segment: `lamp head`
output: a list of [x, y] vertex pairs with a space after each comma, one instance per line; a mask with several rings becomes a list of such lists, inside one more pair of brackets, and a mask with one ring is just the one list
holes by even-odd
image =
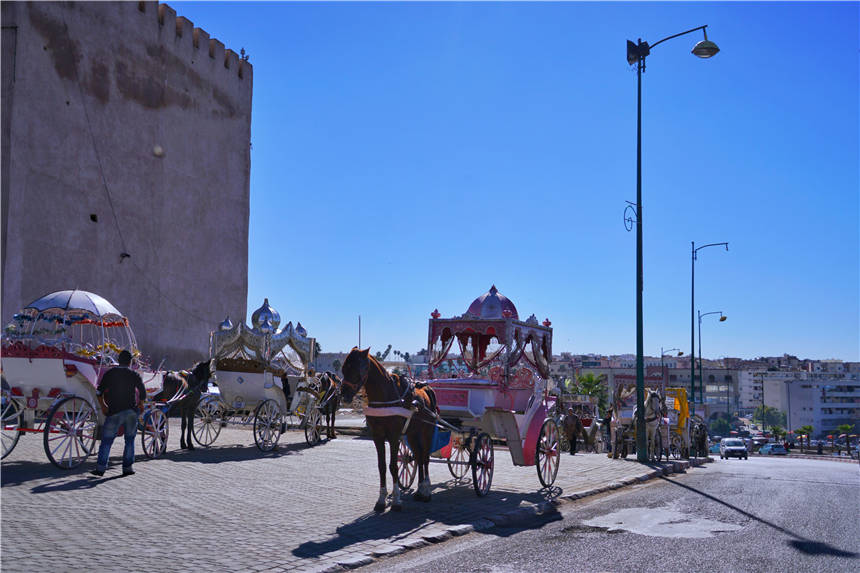
[[727, 316], [723, 315], [719, 318], [720, 323], [721, 322], [724, 322], [727, 318]]
[[703, 29], [704, 35], [704, 40], [697, 43], [692, 50], [691, 53], [700, 58], [707, 59], [712, 57], [720, 51], [716, 44], [708, 40], [706, 29]]
[[636, 64], [639, 60], [644, 58], [650, 54], [650, 48], [647, 42], [642, 42], [640, 39], [638, 44], [628, 40], [627, 43], [627, 61], [629, 65]]

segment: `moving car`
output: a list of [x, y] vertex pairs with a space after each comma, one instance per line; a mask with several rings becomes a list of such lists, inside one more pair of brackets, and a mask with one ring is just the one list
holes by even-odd
[[746, 459], [748, 459], [748, 451], [746, 445], [742, 439], [736, 438], [723, 438], [720, 443], [719, 448], [721, 459], [727, 459], [730, 457], [736, 457]]
[[718, 454], [720, 451], [720, 445], [718, 444], [714, 444], [709, 447], [709, 452], [711, 453]]
[[780, 444], [772, 443], [766, 443], [759, 449], [759, 453], [763, 455], [787, 455], [788, 453], [784, 446]]

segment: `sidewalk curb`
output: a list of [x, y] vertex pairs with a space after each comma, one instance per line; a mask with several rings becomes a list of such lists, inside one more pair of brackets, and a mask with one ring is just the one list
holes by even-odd
[[[351, 569], [377, 562], [387, 557], [401, 554], [430, 544], [443, 543], [449, 539], [477, 531], [486, 531], [496, 527], [511, 527], [539, 516], [557, 513], [558, 507], [583, 498], [641, 483], [673, 473], [685, 473], [688, 469], [714, 462], [713, 458], [708, 457], [648, 464], [653, 470], [641, 476], [628, 478], [601, 486], [568, 494], [555, 499], [521, 507], [499, 514], [492, 514], [469, 523], [445, 527], [433, 528], [420, 538], [391, 543], [362, 555], [351, 555], [349, 559], [343, 560], [329, 566], [325, 566], [320, 570], [330, 572]], [[632, 460], [621, 460], [630, 463], [639, 463]]]
[[[845, 463], [858, 463], [858, 459], [822, 455], [812, 454], [788, 454], [785, 456], [779, 456], [795, 459], [803, 459], [812, 460], [829, 461]], [[760, 454], [756, 454], [756, 457], [774, 457], [772, 456], [767, 456]]]

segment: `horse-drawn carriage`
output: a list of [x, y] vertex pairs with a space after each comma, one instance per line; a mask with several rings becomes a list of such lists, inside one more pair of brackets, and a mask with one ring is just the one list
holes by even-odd
[[[552, 330], [548, 319], [541, 325], [533, 314], [527, 321], [520, 321], [515, 306], [493, 286], [490, 291], [474, 301], [463, 316], [441, 319], [438, 311], [434, 311], [429, 322], [430, 387], [434, 390], [440, 414], [438, 419], [431, 456], [444, 461], [455, 478], [461, 479], [471, 470], [473, 487], [478, 496], [488, 495], [492, 483], [494, 467], [494, 441], [505, 441], [515, 466], [536, 466], [541, 486], [549, 487], [554, 483], [559, 465], [559, 427], [551, 415], [557, 398], [548, 393], [549, 365], [551, 358]], [[434, 378], [433, 369], [444, 362], [455, 345], [470, 375], [454, 378]], [[401, 487], [408, 488], [415, 476], [415, 460], [407, 440], [402, 440], [398, 457], [398, 482]]]
[[687, 395], [685, 388], [666, 388], [664, 397], [668, 419], [668, 423], [662, 428], [665, 434], [663, 443], [668, 445], [668, 452], [670, 456], [676, 459], [689, 457], [691, 449], [691, 420]]
[[265, 300], [263, 305], [252, 314], [252, 327], [240, 322], [234, 326], [228, 318], [210, 336], [210, 352], [217, 388], [201, 397], [194, 416], [193, 433], [196, 441], [203, 446], [210, 446], [219, 435], [221, 427], [228, 424], [252, 426], [255, 443], [261, 451], [273, 451], [292, 416], [305, 432], [307, 443], [313, 446], [321, 441], [320, 380], [308, 373], [314, 355], [315, 339], [309, 337], [300, 322], [295, 327], [291, 322], [279, 331], [280, 315]]
[[118, 353], [125, 348], [133, 354], [133, 366], [141, 376], [147, 393], [145, 409], [140, 418], [142, 447], [147, 456], [156, 457], [165, 451], [168, 433], [166, 410], [169, 404], [153, 402], [152, 398], [162, 391], [162, 373], [151, 369], [142, 361], [129, 321], [110, 302], [98, 295], [80, 290], [66, 290], [52, 293], [35, 300], [14, 316], [12, 322], [5, 327], [2, 338], [2, 454], [4, 458], [13, 450], [23, 433], [42, 433], [46, 456], [57, 468], [70, 469], [82, 464], [93, 451], [105, 418], [97, 398], [97, 385], [106, 371], [117, 364]]
[[[577, 394], [561, 394], [557, 401], [553, 416], [561, 430], [560, 439], [560, 447], [562, 451], [569, 451], [572, 446], [571, 437], [582, 440], [586, 451], [590, 450], [601, 453], [603, 446], [603, 441], [598, 410], [598, 399], [593, 396]], [[569, 409], [573, 409], [573, 421], [567, 420]], [[572, 433], [574, 435], [569, 438], [568, 433]]]
[[[613, 394], [612, 413], [610, 424], [612, 450], [611, 457], [616, 458], [620, 457], [626, 458], [628, 454], [635, 451], [636, 437], [636, 394], [635, 385], [624, 384], [616, 380], [615, 387]], [[664, 455], [668, 457], [664, 444], [666, 443], [667, 425], [664, 402], [658, 389], [646, 387], [644, 401], [645, 410], [646, 444], [649, 459], [660, 461]]]

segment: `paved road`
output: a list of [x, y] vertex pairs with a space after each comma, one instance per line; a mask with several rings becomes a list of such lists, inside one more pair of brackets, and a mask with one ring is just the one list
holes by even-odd
[[600, 454], [564, 456], [556, 485], [552, 490], [540, 490], [535, 467], [513, 467], [507, 450], [496, 449], [496, 468], [491, 495], [477, 499], [470, 485], [455, 484], [444, 466], [432, 464], [433, 500], [429, 505], [406, 500], [403, 513], [372, 513], [378, 490], [375, 451], [371, 441], [348, 436], [308, 449], [302, 433], [288, 432], [276, 453], [265, 454], [256, 450], [249, 430], [226, 427], [211, 449], [192, 452], [175, 451], [179, 427], [171, 423], [171, 451], [157, 460], [138, 459], [135, 476], [117, 479], [123, 440], [114, 443], [112, 466], [102, 480], [87, 475], [95, 462], [67, 473], [52, 467], [43, 455], [41, 436], [26, 435], [2, 465], [2, 567], [4, 571], [59, 570], [120, 570], [132, 555], [133, 569], [210, 571], [309, 570], [353, 566], [415, 547], [510, 521], [512, 512], [527, 515], [554, 509], [545, 500], [613, 485], [618, 487], [657, 472], [636, 462], [613, 461]]
[[677, 474], [560, 507], [562, 519], [532, 523], [494, 531], [490, 534], [474, 533], [441, 546], [435, 546], [386, 560], [361, 570], [431, 571], [437, 573], [469, 571], [496, 572], [521, 571], [668, 571], [835, 572], [860, 571], [860, 465], [836, 462], [754, 457], [747, 461], [729, 460], [716, 462], [686, 474]]

